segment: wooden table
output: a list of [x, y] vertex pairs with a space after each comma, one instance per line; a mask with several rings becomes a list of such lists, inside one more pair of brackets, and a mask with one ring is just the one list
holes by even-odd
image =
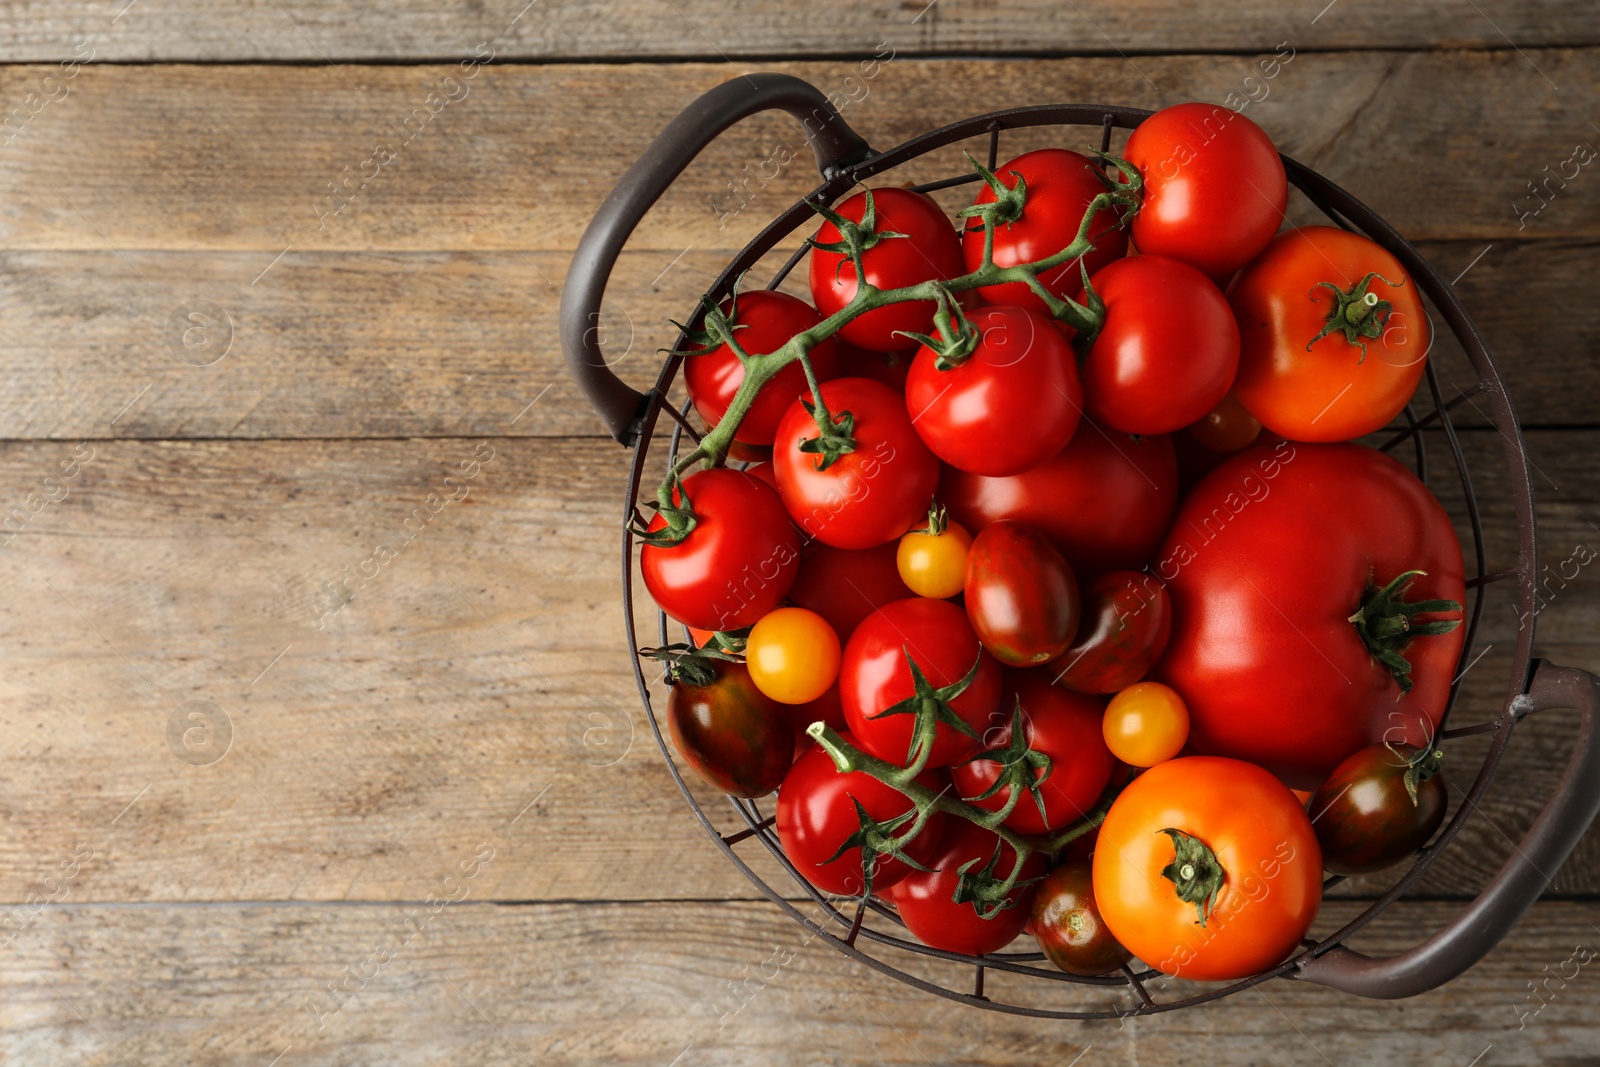
[[[885, 980], [806, 939], [710, 847], [687, 817], [633, 695], [618, 613], [617, 523], [626, 464], [561, 371], [556, 298], [571, 248], [601, 197], [668, 119], [703, 90], [748, 69], [790, 70], [839, 95], [849, 121], [879, 146], [992, 107], [1063, 99], [1157, 105], [1237, 93], [1282, 149], [1350, 188], [1420, 242], [1478, 316], [1529, 427], [1546, 563], [1564, 568], [1538, 620], [1539, 655], [1600, 670], [1600, 581], [1586, 564], [1600, 538], [1600, 370], [1593, 286], [1600, 255], [1600, 167], [1574, 148], [1599, 140], [1600, 9], [1556, 0], [1246, 2], [1223, 14], [1182, 2], [638, 2], [399, 0], [386, 4], [93, 0], [0, 6], [0, 425], [0, 509], [10, 509], [0, 554], [0, 727], [6, 766], [0, 825], [0, 1057], [17, 1064], [876, 1063], [1592, 1063], [1600, 1056], [1600, 975], [1600, 838], [1589, 836], [1511, 938], [1457, 983], [1412, 1001], [1378, 1005], [1287, 982], [1169, 1017], [1078, 1025], [1040, 1023], [952, 1006]], [[811, 183], [805, 160], [773, 167], [797, 133], [785, 118], [746, 121], [705, 153], [644, 223], [613, 278], [606, 327], [622, 373], [645, 381], [659, 346], [729, 254]], [[1398, 949], [1443, 923], [1510, 852], [1560, 772], [1573, 719], [1554, 712], [1523, 727], [1495, 788], [1450, 854], [1358, 944]], [[1507, 676], [1515, 612], [1492, 594], [1462, 716], [1492, 717]], [[1491, 517], [1490, 566], [1514, 565], [1494, 431], [1465, 406], [1463, 438]], [[1471, 382], [1442, 341], [1446, 385]], [[1460, 512], [1447, 470], [1435, 488]], [[1324, 923], [1360, 906], [1339, 898]]]

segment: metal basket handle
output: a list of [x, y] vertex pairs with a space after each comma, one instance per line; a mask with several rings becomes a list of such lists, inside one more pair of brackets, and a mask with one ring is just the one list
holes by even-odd
[[871, 154], [870, 146], [846, 124], [822, 92], [804, 80], [785, 74], [756, 73], [737, 77], [707, 92], [684, 109], [659, 135], [620, 180], [597, 211], [579, 243], [571, 261], [560, 307], [560, 334], [566, 366], [615, 439], [627, 446], [634, 444], [648, 397], [616, 377], [599, 349], [599, 311], [608, 278], [621, 249], [647, 211], [705, 146], [734, 123], [761, 111], [781, 109], [800, 121], [824, 179]]
[[1528, 693], [1514, 701], [1509, 712], [1518, 716], [1550, 708], [1576, 708], [1581, 716], [1569, 764], [1548, 802], [1509, 858], [1476, 899], [1437, 934], [1406, 952], [1383, 958], [1370, 957], [1341, 946], [1303, 959], [1293, 976], [1368, 998], [1395, 999], [1417, 995], [1452, 980], [1484, 957], [1537, 900], [1600, 810], [1600, 738], [1595, 721], [1600, 698], [1600, 678], [1586, 671], [1536, 661]]

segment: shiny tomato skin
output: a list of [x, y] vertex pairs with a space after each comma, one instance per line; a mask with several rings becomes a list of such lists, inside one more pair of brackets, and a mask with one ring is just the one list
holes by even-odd
[[1186, 103], [1164, 108], [1143, 121], [1129, 137], [1123, 156], [1140, 169], [1144, 182], [1143, 203], [1132, 224], [1132, 240], [1141, 253], [1168, 256], [1184, 261], [1214, 279], [1225, 279], [1256, 256], [1269, 242], [1282, 222], [1287, 202], [1287, 180], [1282, 161], [1270, 139], [1253, 121], [1225, 107], [1202, 103]]
[[[793, 583], [799, 566], [800, 539], [776, 491], [767, 483], [742, 471], [716, 467], [689, 475], [681, 483], [698, 522], [683, 541], [671, 546], [642, 545], [640, 559], [641, 573], [648, 592], [665, 613], [683, 624], [702, 630], [727, 631], [750, 625], [778, 605]], [[658, 514], [648, 526], [651, 531], [662, 529], [666, 522]]]
[[[1237, 760], [1195, 755], [1161, 763], [1135, 778], [1115, 800], [1101, 828], [1093, 860], [1093, 891], [1105, 921], [1115, 938], [1141, 960], [1165, 974], [1204, 982], [1244, 978], [1279, 963], [1294, 950], [1316, 916], [1322, 893], [1321, 853], [1308, 816], [1290, 790], [1263, 768]], [[1199, 924], [1196, 905], [1179, 899], [1174, 883], [1161, 873], [1176, 859], [1168, 827], [1199, 840], [1212, 851], [1226, 874], [1204, 927]]]
[[1085, 357], [1082, 369], [1086, 411], [1098, 421], [1127, 433], [1166, 434], [1196, 422], [1217, 407], [1232, 386], [1239, 359], [1239, 329], [1222, 291], [1201, 272], [1176, 259], [1146, 254], [1115, 261], [1092, 278], [1092, 284], [1106, 305], [1103, 327]]
[[[879, 716], [882, 711], [914, 695], [914, 684], [906, 659], [907, 648], [928, 682], [937, 689], [962, 680], [978, 661], [978, 673], [967, 689], [950, 703], [953, 710], [979, 736], [988, 725], [1000, 697], [1000, 666], [982, 649], [962, 609], [949, 601], [915, 598], [884, 605], [860, 624], [846, 646], [840, 671], [840, 695], [845, 718], [862, 751], [904, 767], [913, 735], [914, 715]], [[944, 767], [967, 758], [979, 751], [980, 741], [944, 724], [940, 724], [927, 766]]]
[[882, 605], [916, 595], [904, 584], [898, 569], [898, 542], [892, 542], [866, 549], [842, 549], [814, 541], [803, 550], [798, 574], [789, 592], [789, 599], [793, 604], [817, 612], [833, 627], [841, 642], [847, 642], [860, 622]]
[[1142, 568], [1154, 554], [1167, 529], [1178, 500], [1178, 463], [1170, 439], [1164, 435], [1137, 438], [1104, 428], [1086, 417], [1065, 450], [1024, 474], [1003, 478], [987, 478], [945, 467], [937, 499], [948, 507], [950, 516], [976, 535], [994, 521], [1015, 520], [1039, 530], [1056, 545], [1080, 579], [1110, 570]]
[[1419, 746], [1378, 744], [1359, 750], [1342, 762], [1316, 792], [1309, 809], [1323, 853], [1324, 868], [1330, 872], [1347, 876], [1376, 872], [1403, 861], [1424, 845], [1442, 825], [1448, 805], [1448, 792], [1442, 775], [1437, 772], [1417, 784], [1417, 797], [1414, 803], [1403, 782], [1411, 761], [1423, 753]]
[[1036, 666], [1061, 654], [1076, 635], [1079, 617], [1079, 590], [1075, 575], [1065, 559], [1043, 534], [1023, 524], [1005, 520], [988, 525], [975, 537], [968, 555], [963, 593], [967, 616], [984, 647], [1002, 663], [1015, 667]]
[[[908, 930], [923, 943], [940, 950], [981, 956], [1002, 950], [1020, 934], [1029, 920], [1035, 885], [1022, 886], [1007, 896], [1011, 904], [990, 918], [980, 918], [971, 902], [955, 903], [953, 897], [959, 883], [959, 867], [974, 859], [981, 870], [1000, 846], [1002, 853], [994, 877], [1003, 878], [1014, 861], [1015, 852], [995, 834], [958, 818], [949, 822], [941, 851], [926, 865], [935, 869], [928, 872], [913, 871], [894, 885], [889, 894]], [[1044, 874], [1044, 862], [1036, 852], [1024, 863], [1024, 881]]]
[[[1230, 284], [1229, 298], [1241, 332], [1241, 362], [1234, 388], [1244, 406], [1268, 429], [1296, 441], [1328, 442], [1354, 439], [1379, 430], [1397, 416], [1412, 397], [1423, 374], [1432, 332], [1415, 283], [1391, 254], [1366, 237], [1327, 225], [1285, 231]], [[1371, 272], [1377, 272], [1367, 291], [1392, 305], [1379, 338], [1360, 338], [1366, 352], [1337, 329], [1313, 343], [1335, 306], [1335, 295], [1319, 283], [1330, 283], [1347, 292]]]
[[803, 705], [822, 698], [835, 683], [841, 654], [841, 643], [835, 631], [819, 614], [803, 608], [789, 606], [776, 608], [756, 622], [745, 641], [745, 663], [757, 687], [775, 701], [788, 705]]
[[[1052, 684], [1044, 672], [1010, 670], [1005, 673], [1001, 701], [984, 736], [985, 749], [1002, 748], [1011, 741], [1010, 721], [1012, 710], [1020, 698], [1030, 748], [1051, 758], [1051, 770], [1040, 789], [1044, 804], [1044, 818], [1031, 794], [1022, 796], [1004, 822], [1015, 830], [1028, 835], [1052, 834], [1064, 830], [1092, 810], [1110, 780], [1114, 761], [1100, 734], [1104, 701], [1065, 690]], [[1010, 794], [1010, 787], [1002, 787], [993, 797], [972, 800], [992, 785], [1000, 775], [1001, 765], [989, 759], [952, 766], [951, 777], [958, 795], [977, 806], [994, 812], [1002, 809]]]
[[[859, 802], [871, 818], [885, 822], [914, 808], [913, 803], [898, 791], [863, 772], [840, 773], [824, 749], [814, 745], [801, 754], [782, 781], [776, 807], [776, 828], [783, 852], [806, 879], [826, 893], [860, 895], [864, 889], [860, 848], [852, 848], [829, 862], [845, 840], [860, 829], [860, 819], [851, 798]], [[931, 819], [922, 832], [905, 848], [906, 854], [926, 867], [942, 853], [941, 822]], [[887, 889], [913, 870], [898, 860], [880, 856], [873, 877], [873, 891]], [[935, 774], [917, 779], [937, 790], [943, 784]], [[849, 735], [842, 735], [847, 742], [856, 743]]]
[[[751, 356], [776, 351], [798, 333], [815, 326], [822, 319], [808, 303], [786, 293], [756, 289], [744, 292], [722, 304], [722, 312], [734, 320], [737, 342]], [[744, 377], [744, 369], [734, 351], [725, 344], [684, 358], [684, 379], [689, 396], [708, 425], [714, 426], [722, 419]], [[788, 365], [763, 386], [735, 432], [735, 439], [748, 444], [771, 445], [780, 418], [797, 397], [808, 390], [803, 369], [798, 361]], [[838, 361], [831, 338], [820, 343], [810, 351], [810, 360], [820, 382], [838, 375]]]
[[985, 476], [1021, 474], [1058, 453], [1077, 431], [1084, 403], [1073, 350], [1045, 316], [1016, 307], [979, 307], [967, 316], [980, 335], [976, 349], [963, 363], [941, 371], [936, 352], [925, 346], [918, 350], [905, 385], [905, 404], [915, 430], [936, 456], [956, 468]]
[[1055, 684], [1085, 694], [1112, 694], [1142, 679], [1162, 656], [1170, 637], [1172, 621], [1171, 599], [1164, 586], [1149, 573], [1116, 570], [1097, 577], [1084, 591], [1078, 632], [1072, 645], [1049, 665]]
[[1181, 752], [1188, 738], [1189, 720], [1187, 708], [1180, 695], [1168, 686], [1152, 681], [1142, 681], [1125, 688], [1114, 696], [1107, 706], [1103, 720], [1103, 736], [1114, 758], [1133, 767], [1149, 767], [1173, 758]]
[[[1385, 454], [1356, 444], [1281, 444], [1252, 447], [1212, 471], [1186, 498], [1154, 567], [1173, 599], [1174, 623], [1168, 648], [1153, 676], [1175, 688], [1189, 706], [1191, 751], [1259, 762], [1295, 788], [1315, 789], [1347, 755], [1378, 741], [1420, 743], [1432, 735], [1444, 708], [1465, 630], [1414, 639], [1403, 654], [1411, 662], [1414, 687], [1404, 694], [1392, 675], [1369, 651], [1350, 621], [1370, 580], [1383, 585], [1413, 568], [1427, 573], [1415, 579], [1405, 599], [1465, 601], [1462, 552], [1449, 516], [1413, 473]], [[1459, 618], [1459, 613], [1417, 619]]]
[[668, 727], [677, 752], [704, 780], [728, 795], [744, 798], [763, 797], [780, 786], [793, 760], [795, 739], [786, 715], [776, 704], [757, 689], [743, 664], [707, 659], [716, 679], [702, 687], [681, 681], [670, 688], [667, 704]]
[[819, 469], [823, 456], [799, 450], [803, 443], [819, 436], [817, 424], [798, 398], [780, 423], [775, 442], [773, 460], [781, 498], [795, 522], [810, 536], [841, 549], [868, 549], [896, 539], [926, 517], [939, 478], [939, 463], [912, 427], [901, 396], [881, 383], [866, 378], [843, 378], [820, 384], [823, 399], [835, 419], [847, 412], [853, 415], [856, 450], [842, 455], [824, 471]]
[[[1006, 187], [1014, 189], [1019, 175], [1025, 182], [1025, 203], [1020, 217], [996, 228], [992, 256], [996, 266], [1009, 267], [1042, 260], [1064, 249], [1076, 238], [1089, 203], [1106, 189], [1092, 160], [1066, 149], [1045, 148], [1023, 154], [1001, 166], [995, 173]], [[1083, 290], [1080, 260], [1091, 275], [1126, 252], [1127, 238], [1115, 211], [1109, 208], [1098, 213], [1090, 231], [1096, 247], [1086, 255], [1038, 275], [1046, 290], [1061, 299], [1080, 299]], [[1024, 284], [1015, 282], [982, 287], [977, 292], [990, 304], [1018, 306], [1048, 316], [1048, 306]], [[961, 239], [965, 270], [973, 272], [981, 266], [985, 232], [978, 219], [968, 219]], [[984, 183], [975, 200], [975, 204], [994, 203], [994, 192]]]
[[[896, 232], [907, 236], [882, 239], [862, 255], [867, 282], [881, 289], [896, 289], [935, 279], [951, 279], [963, 274], [960, 241], [952, 224], [935, 201], [920, 192], [891, 187], [872, 190], [878, 233]], [[893, 352], [905, 349], [909, 340], [900, 332], [930, 333], [936, 304], [932, 301], [898, 303], [870, 311], [845, 324], [837, 334], [851, 344], [876, 352]], [[848, 255], [815, 248], [811, 254], [809, 274], [812, 299], [824, 318], [838, 312], [854, 298], [858, 287], [854, 264]], [[835, 211], [854, 222], [861, 222], [865, 209], [865, 193], [857, 193], [836, 206]], [[825, 220], [814, 237], [818, 244], [839, 242], [838, 228]]]
[[1068, 973], [1089, 977], [1103, 975], [1118, 969], [1131, 960], [1132, 956], [1115, 938], [1105, 924], [1093, 895], [1091, 863], [1083, 860], [1066, 862], [1051, 872], [1036, 890], [1031, 914], [1030, 929], [1046, 956], [1058, 967]]

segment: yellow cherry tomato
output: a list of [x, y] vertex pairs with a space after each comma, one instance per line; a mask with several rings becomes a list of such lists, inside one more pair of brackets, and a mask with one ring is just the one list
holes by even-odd
[[784, 704], [804, 704], [824, 696], [835, 680], [840, 666], [841, 650], [838, 635], [818, 613], [798, 607], [785, 607], [774, 610], [757, 621], [747, 638], [745, 652], [747, 669], [757, 688], [771, 699]]
[[1186, 742], [1189, 730], [1189, 714], [1180, 695], [1164, 684], [1146, 681], [1137, 683], [1122, 690], [1108, 703], [1103, 720], [1103, 735], [1108, 747], [1119, 760], [1136, 767], [1147, 768], [1175, 757]]
[[902, 535], [897, 552], [897, 565], [902, 580], [910, 590], [920, 596], [936, 599], [947, 599], [962, 592], [965, 578], [967, 559], [972, 540], [970, 534], [959, 524], [947, 521], [939, 534], [915, 530]]
[[1254, 441], [1261, 432], [1262, 425], [1244, 406], [1231, 391], [1224, 398], [1213, 411], [1188, 428], [1197, 442], [1213, 452], [1230, 453], [1242, 450]]

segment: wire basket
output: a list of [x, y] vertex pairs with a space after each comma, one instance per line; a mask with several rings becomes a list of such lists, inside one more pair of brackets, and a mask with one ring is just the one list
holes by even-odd
[[[1396, 256], [1438, 310], [1478, 375], [1477, 392], [1502, 440], [1519, 555], [1515, 568], [1489, 573], [1483, 519], [1451, 413], [1471, 392], [1447, 402], [1433, 360], [1426, 365], [1427, 396], [1405, 410], [1406, 426], [1381, 445], [1386, 452], [1410, 441], [1417, 474], [1427, 480], [1423, 429], [1442, 433], [1460, 484], [1475, 551], [1466, 637], [1440, 728], [1442, 739], [1492, 733], [1483, 762], [1450, 820], [1385, 892], [1330, 936], [1306, 941], [1290, 959], [1248, 978], [1160, 1001], [1150, 989], [1159, 972], [1124, 967], [1119, 974], [1083, 978], [1053, 968], [1039, 952], [1011, 951], [976, 957], [931, 948], [908, 938], [893, 907], [876, 899], [834, 899], [811, 886], [782, 853], [771, 816], [756, 801], [736, 800], [715, 818], [686, 784], [656, 717], [635, 625], [632, 575], [634, 510], [656, 438], [665, 437], [667, 464], [674, 460], [683, 434], [698, 435], [686, 416], [668, 401], [682, 357], [667, 355], [653, 388], [642, 394], [615, 376], [599, 347], [599, 311], [608, 277], [622, 247], [646, 212], [701, 150], [729, 126], [760, 111], [780, 109], [802, 122], [822, 177], [821, 185], [774, 219], [728, 264], [707, 293], [715, 301], [727, 296], [736, 280], [792, 234], [817, 222], [811, 203], [832, 204], [858, 185], [936, 149], [987, 136], [989, 169], [995, 168], [1002, 132], [1033, 127], [1098, 127], [1104, 151], [1114, 128], [1132, 129], [1152, 112], [1128, 107], [1056, 104], [1000, 110], [946, 125], [879, 153], [849, 128], [817, 88], [788, 75], [756, 74], [726, 82], [693, 102], [662, 132], [601, 205], [575, 252], [562, 299], [560, 325], [566, 365], [616, 440], [634, 450], [621, 523], [622, 607], [638, 690], [655, 739], [689, 807], [723, 853], [759, 891], [809, 932], [851, 958], [928, 993], [986, 1009], [1042, 1018], [1097, 1019], [1152, 1014], [1218, 999], [1274, 978], [1301, 979], [1369, 998], [1406, 998], [1445, 983], [1481, 959], [1529, 909], [1600, 810], [1600, 740], [1593, 727], [1600, 678], [1532, 659], [1537, 560], [1528, 455], [1504, 382], [1474, 324], [1443, 278], [1396, 230], [1361, 202], [1314, 171], [1285, 157], [1288, 180], [1335, 225], [1363, 233]], [[1580, 713], [1570, 761], [1547, 803], [1503, 867], [1442, 930], [1406, 951], [1377, 959], [1343, 945], [1421, 877], [1476, 810], [1521, 719], [1537, 710], [1574, 707]], [[1493, 720], [1461, 727], [1447, 725], [1474, 649], [1487, 584], [1514, 580], [1520, 618], [1502, 711]], [[1016, 1004], [984, 995], [988, 972], [1123, 991], [1126, 1006], [1097, 1009]], [[793, 883], [774, 888], [741, 853], [761, 849], [786, 870]], [[803, 242], [770, 279], [767, 289], [778, 287], [810, 248]], [[979, 180], [974, 172], [912, 186], [926, 193]], [[915, 975], [885, 956], [908, 953], [924, 957]], [[658, 644], [668, 641], [668, 617], [658, 612]]]

